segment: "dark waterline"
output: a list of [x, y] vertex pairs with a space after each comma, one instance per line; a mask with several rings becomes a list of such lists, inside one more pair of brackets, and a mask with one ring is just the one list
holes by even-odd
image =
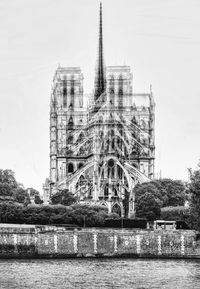
[[146, 288], [189, 289], [200, 289], [200, 260], [177, 260], [121, 259], [61, 259], [57, 260], [0, 260], [0, 289], [49, 289], [54, 288], [58, 289], [79, 288], [138, 288], [142, 289]]

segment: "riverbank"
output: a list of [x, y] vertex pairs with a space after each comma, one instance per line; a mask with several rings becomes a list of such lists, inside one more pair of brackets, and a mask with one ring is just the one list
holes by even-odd
[[56, 258], [89, 257], [109, 257], [116, 258], [120, 257], [143, 258], [196, 258], [200, 259], [200, 241], [199, 236], [196, 231], [190, 230], [162, 230], [118, 229], [84, 228], [70, 228], [41, 225], [30, 225], [0, 224], [0, 258]]

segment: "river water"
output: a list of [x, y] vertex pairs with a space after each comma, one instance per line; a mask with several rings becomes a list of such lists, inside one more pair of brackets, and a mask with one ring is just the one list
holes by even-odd
[[79, 288], [138, 288], [142, 289], [151, 288], [161, 288], [174, 289], [178, 288], [189, 289], [200, 289], [200, 260], [184, 260], [128, 259], [56, 259], [50, 260], [0, 260], [0, 289], [8, 288], [11, 289], [49, 289], [54, 288], [58, 289]]

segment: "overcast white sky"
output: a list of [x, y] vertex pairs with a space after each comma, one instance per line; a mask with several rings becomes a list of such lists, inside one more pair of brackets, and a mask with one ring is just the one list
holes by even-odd
[[[99, 0], [0, 0], [0, 168], [4, 169], [9, 168], [15, 172], [17, 180], [27, 187], [33, 187], [42, 192], [42, 184], [49, 173], [49, 105], [51, 82], [58, 63], [62, 66], [80, 66], [83, 71], [85, 92], [92, 92], [97, 48], [99, 7]], [[200, 158], [200, 57], [200, 0], [103, 0], [103, 24], [105, 61], [107, 65], [130, 65], [133, 71], [134, 83], [134, 92], [149, 92], [149, 87], [152, 83], [156, 104], [156, 161], [155, 166], [156, 172], [162, 171], [162, 177], [170, 177], [176, 179], [187, 179], [188, 174], [187, 168], [195, 168]]]

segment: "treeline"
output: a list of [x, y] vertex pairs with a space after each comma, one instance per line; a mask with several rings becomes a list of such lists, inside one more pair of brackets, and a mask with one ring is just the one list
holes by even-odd
[[4, 202], [0, 204], [0, 222], [4, 223], [29, 224], [59, 224], [84, 227], [82, 226], [92, 227], [96, 226], [100, 227], [104, 225], [106, 219], [114, 219], [120, 217], [116, 214], [108, 214], [107, 210], [104, 206], [90, 205], [85, 205], [75, 204], [70, 206], [58, 205], [31, 205], [25, 206], [21, 204], [13, 203], [8, 203]]
[[[105, 207], [99, 206], [80, 205], [76, 204], [76, 198], [67, 190], [60, 191], [51, 198], [51, 205], [44, 206], [39, 194], [36, 190], [32, 189], [30, 195], [23, 186], [16, 181], [14, 174], [11, 170], [0, 170], [0, 222], [39, 224], [74, 224], [78, 226], [86, 222], [85, 226], [99, 226], [103, 225], [106, 218], [119, 218], [119, 215], [115, 214], [109, 215]], [[139, 184], [134, 188], [135, 196], [135, 203], [136, 215], [131, 218], [139, 218], [149, 220], [163, 219], [168, 220], [180, 220], [185, 221], [191, 228], [200, 230], [200, 165], [196, 171], [190, 171], [190, 177], [189, 182], [185, 183], [179, 180], [164, 179], [151, 181], [147, 183]], [[125, 212], [128, 213], [129, 199], [126, 195], [124, 201]], [[36, 205], [31, 205], [31, 198], [35, 200]]]

